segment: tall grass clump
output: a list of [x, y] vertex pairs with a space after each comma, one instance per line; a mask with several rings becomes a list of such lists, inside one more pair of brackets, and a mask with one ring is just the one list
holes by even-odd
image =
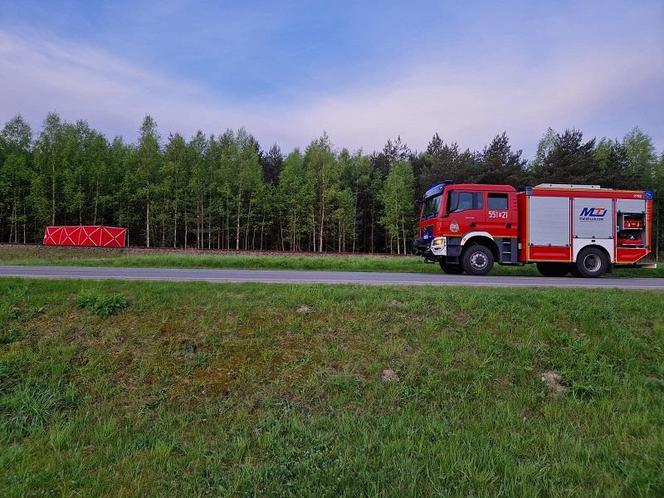
[[81, 292], [77, 298], [76, 303], [79, 308], [88, 310], [101, 318], [105, 318], [119, 313], [129, 307], [129, 301], [123, 294], [112, 294], [110, 295], [92, 291]]

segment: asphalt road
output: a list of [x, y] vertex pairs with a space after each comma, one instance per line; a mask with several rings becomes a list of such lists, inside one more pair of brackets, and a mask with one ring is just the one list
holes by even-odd
[[272, 270], [141, 268], [128, 268], [33, 266], [1, 265], [0, 270], [0, 277], [12, 277], [58, 279], [109, 280], [166, 281], [180, 282], [185, 281], [201, 281], [217, 283], [235, 282], [284, 283], [291, 284], [306, 283], [377, 285], [420, 285], [443, 286], [491, 287], [611, 288], [650, 290], [664, 291], [664, 278], [612, 278], [607, 276], [597, 279], [506, 276], [478, 276], [434, 274], [400, 273]]

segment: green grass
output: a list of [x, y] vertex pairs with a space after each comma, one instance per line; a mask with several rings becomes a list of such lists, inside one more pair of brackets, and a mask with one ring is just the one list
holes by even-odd
[[[436, 264], [424, 263], [421, 257], [359, 254], [355, 255], [339, 255], [332, 253], [326, 255], [275, 253], [264, 254], [254, 253], [241, 254], [220, 252], [164, 250], [75, 248], [67, 248], [36, 246], [6, 246], [0, 246], [0, 264], [132, 267], [214, 268], [356, 271], [427, 273], [441, 273], [440, 267]], [[516, 266], [504, 266], [496, 265], [491, 273], [498, 275], [513, 275], [534, 276], [539, 275], [534, 265]], [[616, 269], [611, 275], [618, 277], [664, 277], [664, 267], [655, 269]]]
[[216, 252], [196, 251], [191, 252], [179, 251], [121, 249], [61, 248], [34, 246], [0, 246], [0, 264], [45, 265], [62, 265], [136, 267], [222, 268], [329, 270], [420, 272], [440, 272], [438, 265], [424, 264], [421, 258], [413, 256], [358, 255], [324, 255], [277, 253], [264, 254], [250, 253], [245, 254]]
[[[0, 278], [0, 496], [48, 495], [109, 496], [257, 495], [262, 496], [424, 496], [428, 495], [519, 496], [663, 496], [664, 487], [664, 305], [660, 293], [622, 291], [394, 288], [236, 284], [29, 281]], [[123, 296], [130, 305], [104, 318], [79, 304], [81, 296]], [[559, 372], [568, 391], [556, 398], [539, 379], [545, 371]], [[390, 367], [400, 376], [397, 382], [382, 382], [381, 372]]]
[[76, 303], [79, 308], [86, 309], [94, 313], [101, 318], [105, 318], [119, 313], [129, 306], [129, 301], [125, 296], [118, 294], [109, 295], [98, 292], [83, 291], [77, 298]]

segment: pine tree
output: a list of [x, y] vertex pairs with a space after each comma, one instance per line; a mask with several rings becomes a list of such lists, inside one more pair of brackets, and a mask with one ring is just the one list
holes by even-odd
[[263, 156], [261, 163], [264, 180], [271, 185], [276, 185], [278, 181], [284, 158], [278, 145], [274, 144], [270, 149], [267, 154]]
[[531, 172], [537, 182], [558, 183], [588, 184], [598, 180], [596, 172], [597, 166], [593, 155], [595, 144], [594, 138], [584, 143], [582, 133], [577, 130], [566, 130], [562, 135], [558, 134], [550, 147], [545, 152], [540, 162], [536, 162]]
[[523, 183], [526, 161], [521, 159], [522, 150], [512, 151], [506, 133], [502, 133], [501, 135], [497, 135], [478, 157], [477, 162], [477, 171], [472, 180], [477, 183], [500, 184], [506, 184], [517, 186]]
[[457, 143], [445, 144], [437, 134], [435, 134], [421, 158], [422, 163], [420, 175], [418, 177], [418, 193], [421, 195], [432, 185], [444, 180], [450, 180], [457, 183], [467, 183], [472, 181], [477, 174], [477, 170], [476, 166], [477, 160], [476, 155], [469, 150], [461, 151]]

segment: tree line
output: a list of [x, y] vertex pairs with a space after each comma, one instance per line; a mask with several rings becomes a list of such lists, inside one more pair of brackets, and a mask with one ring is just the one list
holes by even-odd
[[276, 143], [266, 151], [245, 129], [207, 136], [200, 131], [188, 139], [177, 133], [162, 139], [154, 119], [146, 115], [136, 143], [126, 143], [120, 136], [110, 140], [83, 120], [70, 124], [51, 112], [37, 135], [20, 115], [7, 122], [0, 133], [0, 240], [11, 243], [39, 243], [46, 225], [101, 224], [128, 227], [131, 245], [209, 249], [407, 253], [416, 232], [417, 198], [432, 184], [444, 179], [460, 183], [495, 183], [522, 186], [543, 182], [597, 184], [615, 188], [648, 189], [664, 194], [664, 154], [658, 156], [652, 139], [636, 127], [620, 139], [585, 140], [580, 130], [546, 131], [540, 141], [534, 158], [529, 161], [511, 146], [505, 132], [496, 136], [482, 150], [473, 151], [445, 141], [435, 133], [424, 152], [413, 151], [399, 138], [388, 140], [382, 150], [368, 155], [362, 151], [335, 150], [327, 133], [313, 140], [307, 147], [284, 154]]

